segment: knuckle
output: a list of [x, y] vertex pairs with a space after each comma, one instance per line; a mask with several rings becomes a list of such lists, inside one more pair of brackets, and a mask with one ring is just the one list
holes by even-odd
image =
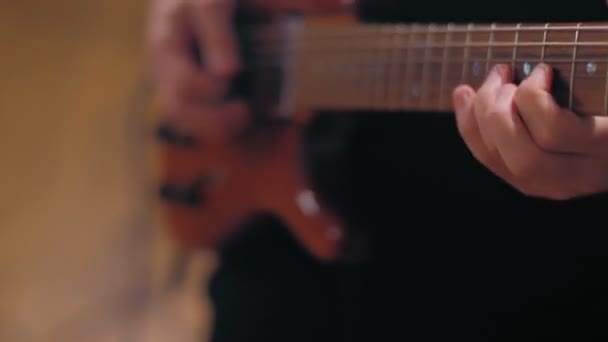
[[515, 95], [521, 97], [523, 96], [524, 97], [536, 91], [536, 88], [526, 80], [522, 81], [524, 82], [521, 82], [517, 89], [517, 95]]
[[541, 128], [536, 132], [535, 137], [536, 143], [542, 148], [546, 150], [550, 150], [559, 149], [561, 142], [561, 140], [557, 131], [553, 129], [550, 125], [548, 125], [542, 128]]
[[514, 96], [514, 101], [518, 106], [526, 108], [526, 110], [534, 108], [536, 110], [538, 110], [538, 100], [541, 96], [542, 91], [537, 88], [533, 85], [524, 81], [519, 85], [515, 91]]
[[502, 108], [500, 108], [496, 106], [497, 107], [494, 107], [486, 113], [486, 116], [490, 118], [495, 118], [503, 116], [508, 113], [507, 112], [507, 111]]
[[491, 120], [495, 120], [501, 118], [503, 118], [510, 115], [510, 113], [509, 108], [505, 108], [505, 107], [499, 104], [493, 104], [483, 115], [482, 113], [484, 119]]
[[533, 134], [537, 143], [542, 149], [553, 150], [561, 148], [563, 144], [564, 130], [558, 117], [558, 114], [551, 110], [545, 111], [541, 110], [538, 114], [544, 116], [543, 125], [537, 128], [537, 132], [533, 132]]
[[536, 181], [539, 173], [539, 158], [534, 156], [529, 156], [526, 158], [519, 159], [510, 163], [509, 167], [514, 175], [517, 179], [523, 179], [527, 181]]

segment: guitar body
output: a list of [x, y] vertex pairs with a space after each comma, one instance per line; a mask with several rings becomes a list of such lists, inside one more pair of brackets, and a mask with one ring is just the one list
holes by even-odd
[[[280, 96], [268, 90], [281, 88], [265, 74], [249, 75], [246, 80], [252, 111], [262, 122], [252, 123], [242, 135], [226, 143], [206, 142], [196, 129], [185, 123], [173, 124], [163, 119], [157, 135], [161, 142], [162, 166], [160, 192], [166, 219], [173, 235], [181, 247], [188, 249], [212, 248], [229, 234], [235, 234], [243, 222], [256, 213], [273, 213], [279, 217], [306, 248], [319, 259], [330, 260], [338, 258], [340, 239], [343, 234], [339, 218], [327, 211], [308, 184], [305, 169], [300, 160], [301, 138], [303, 127], [312, 113], [311, 109], [297, 107], [288, 120], [276, 118]], [[321, 25], [354, 21], [353, 17], [348, 14], [314, 16], [306, 19], [308, 24]], [[284, 30], [284, 23], [268, 28], [274, 32]], [[191, 127], [181, 131], [177, 127]]]
[[[326, 212], [307, 185], [298, 157], [302, 127], [294, 122], [257, 130], [254, 137], [248, 137], [247, 143], [219, 144], [181, 148], [169, 145], [163, 149], [164, 161], [162, 196], [166, 199], [164, 208], [171, 228], [181, 246], [194, 249], [212, 247], [228, 234], [234, 233], [241, 223], [255, 213], [267, 212], [276, 214], [289, 226], [296, 238], [318, 257], [324, 259], [336, 258], [339, 231], [337, 218]], [[181, 201], [176, 194], [181, 191]]]

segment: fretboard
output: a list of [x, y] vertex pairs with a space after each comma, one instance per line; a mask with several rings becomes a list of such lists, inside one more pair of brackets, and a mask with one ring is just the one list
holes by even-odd
[[341, 26], [303, 27], [292, 38], [289, 51], [289, 65], [295, 76], [293, 89], [298, 103], [318, 108], [356, 110], [362, 109], [393, 110], [452, 111], [451, 93], [455, 86], [465, 83], [477, 87], [483, 82], [488, 71], [494, 64], [505, 63], [511, 66], [516, 80], [521, 80], [540, 62], [545, 62], [555, 69], [561, 82], [557, 82], [555, 92], [562, 105], [586, 115], [607, 115], [608, 108], [608, 23], [561, 23], [557, 24], [473, 24], [466, 25], [444, 24], [379, 25], [365, 24]]

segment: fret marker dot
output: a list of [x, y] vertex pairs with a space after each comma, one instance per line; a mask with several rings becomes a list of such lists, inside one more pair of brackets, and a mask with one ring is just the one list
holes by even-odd
[[586, 70], [587, 74], [591, 75], [595, 73], [597, 71], [597, 67], [596, 63], [592, 62], [588, 62], [586, 66]]
[[419, 97], [420, 95], [420, 87], [416, 84], [414, 84], [411, 89], [411, 95], [414, 97]]
[[479, 76], [481, 73], [481, 63], [477, 61], [473, 63], [472, 68], [472, 72], [474, 76]]
[[523, 73], [527, 76], [529, 76], [532, 70], [532, 65], [530, 63], [526, 62], [523, 65]]
[[378, 76], [380, 75], [382, 71], [382, 67], [379, 65], [375, 64], [370, 66], [371, 67], [371, 71], [372, 75], [377, 77]]

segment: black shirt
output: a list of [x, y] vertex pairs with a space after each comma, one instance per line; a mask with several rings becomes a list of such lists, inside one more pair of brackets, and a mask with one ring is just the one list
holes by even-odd
[[[315, 187], [348, 219], [354, 230], [363, 232], [369, 247], [367, 257], [359, 263], [324, 265], [313, 259], [295, 242], [281, 223], [271, 218], [259, 218], [241, 235], [227, 242], [220, 252], [222, 263], [211, 284], [211, 297], [217, 311], [213, 341], [435, 341], [453, 340], [474, 341], [547, 341], [559, 337], [580, 341], [608, 336], [604, 321], [608, 316], [608, 282], [605, 275], [608, 256], [608, 202], [605, 194], [563, 202], [527, 198], [505, 184], [478, 163], [466, 148], [458, 134], [452, 114], [398, 113], [352, 113], [348, 118], [320, 112], [307, 131], [307, 152]], [[359, 8], [360, 16], [367, 21], [434, 22], [502, 22], [601, 21], [608, 18], [608, 8], [602, 0], [571, 2], [545, 1], [408, 1], [366, 0]]]

